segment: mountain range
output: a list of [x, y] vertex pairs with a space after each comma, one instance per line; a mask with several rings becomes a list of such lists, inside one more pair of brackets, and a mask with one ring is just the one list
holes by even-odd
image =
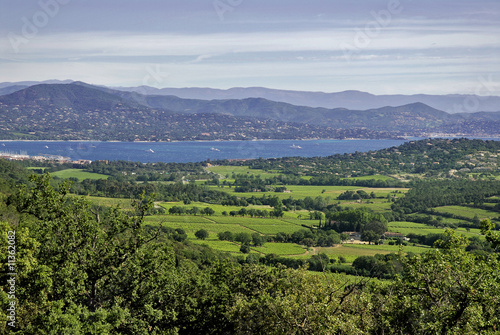
[[[456, 113], [493, 112], [500, 111], [500, 97], [488, 95], [488, 83], [482, 83], [478, 81], [477, 91], [483, 95], [465, 95], [461, 94], [441, 95], [418, 94], [414, 95], [376, 95], [365, 92], [352, 90], [332, 93], [272, 89], [260, 87], [252, 87], [244, 88], [238, 87], [225, 90], [209, 88], [156, 88], [147, 86], [131, 87], [112, 87], [114, 90], [137, 93], [150, 96], [174, 96], [185, 99], [212, 100], [218, 100], [258, 98], [300, 106], [319, 107], [331, 109], [336, 108], [344, 108], [354, 110], [361, 110], [374, 109], [389, 106], [393, 107], [420, 102], [439, 110], [452, 114]], [[38, 84], [68, 84], [74, 82], [70, 80], [59, 81], [54, 79], [41, 82], [32, 81], [0, 83], [0, 95], [8, 94]]]
[[[67, 83], [30, 85], [0, 96], [0, 136], [4, 139], [125, 140], [151, 140], [155, 141], [176, 140], [294, 139], [305, 138], [396, 138], [404, 136], [424, 137], [439, 134], [457, 136], [496, 137], [500, 132], [500, 112], [457, 113], [452, 114], [433, 108], [421, 102], [363, 110], [301, 106], [260, 98], [228, 99], [217, 100], [187, 99], [169, 95], [146, 95], [131, 91], [119, 90], [77, 82]], [[24, 85], [0, 86], [4, 90], [14, 86]]]

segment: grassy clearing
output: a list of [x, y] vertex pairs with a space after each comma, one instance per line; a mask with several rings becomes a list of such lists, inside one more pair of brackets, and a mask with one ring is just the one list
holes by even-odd
[[345, 201], [341, 201], [341, 206], [348, 207], [354, 209], [363, 207], [368, 208], [374, 211], [375, 212], [383, 212], [390, 211], [391, 209], [392, 202], [387, 202], [386, 200], [374, 199], [370, 199], [368, 204], [366, 201], [361, 202]]
[[[240, 206], [226, 206], [215, 204], [210, 204], [199, 202], [194, 202], [186, 206], [183, 202], [164, 202], [159, 204], [163, 208], [168, 211], [171, 207], [176, 206], [185, 208], [186, 210], [191, 209], [194, 207], [198, 207], [200, 210], [206, 207], [212, 208], [215, 212], [212, 217], [221, 216], [224, 211], [228, 213], [232, 211], [238, 212], [241, 208], [245, 208], [247, 210], [253, 209], [266, 210], [269, 212], [273, 210], [273, 208], [269, 206], [265, 205], [250, 205], [246, 207]], [[300, 215], [307, 216], [309, 212], [307, 211], [290, 211], [288, 212], [284, 212], [283, 218], [296, 218]], [[234, 217], [238, 219], [238, 216]]]
[[444, 232], [444, 228], [438, 228], [430, 226], [423, 224], [411, 222], [389, 222], [388, 227], [389, 231], [394, 232], [402, 233], [403, 235], [407, 235], [411, 233], [420, 235], [435, 234]]
[[477, 208], [466, 207], [462, 206], [444, 206], [440, 207], [434, 208], [435, 211], [439, 213], [448, 213], [460, 216], [467, 217], [472, 219], [477, 215], [481, 220], [486, 218], [491, 219], [499, 216], [498, 212], [489, 211]]
[[223, 191], [232, 195], [249, 198], [252, 197], [260, 198], [264, 195], [269, 196], [276, 196], [281, 199], [286, 199], [291, 197], [295, 199], [303, 199], [307, 197], [315, 198], [319, 196], [323, 198], [329, 198], [329, 203], [334, 203], [338, 201], [337, 197], [341, 194], [349, 190], [354, 191], [363, 190], [369, 194], [373, 192], [377, 198], [385, 198], [383, 199], [369, 199], [372, 201], [377, 201], [384, 202], [387, 195], [395, 191], [399, 191], [402, 193], [392, 194], [398, 197], [401, 197], [409, 190], [404, 188], [372, 188], [353, 186], [332, 186], [288, 185], [286, 186], [290, 193], [272, 192], [235, 192], [234, 188], [224, 187], [220, 187], [212, 185], [210, 188], [216, 190]]
[[383, 175], [368, 175], [370, 176], [352, 177], [348, 178], [344, 178], [342, 179], [355, 180], [381, 180], [379, 181], [395, 180], [392, 177]]
[[[394, 232], [398, 232], [407, 235], [411, 233], [420, 235], [435, 234], [445, 233], [445, 228], [434, 227], [423, 224], [411, 222], [390, 222], [388, 225], [389, 231]], [[475, 236], [484, 239], [484, 236], [480, 234], [480, 229], [474, 228], [469, 228], [469, 231], [465, 228], [458, 228], [454, 230], [459, 234], [467, 237], [471, 237]]]
[[282, 243], [266, 242], [263, 246], [255, 247], [251, 247], [251, 249], [264, 254], [275, 254], [281, 256], [303, 255], [307, 252], [304, 248], [296, 244], [290, 243]]
[[189, 236], [194, 238], [194, 233], [199, 230], [204, 229], [208, 231], [210, 237], [217, 238], [217, 234], [221, 232], [229, 231], [233, 233], [233, 234], [246, 232], [250, 234], [255, 233], [255, 231], [240, 225], [234, 224], [235, 225], [227, 224], [221, 224], [205, 221], [207, 222], [186, 222], [164, 221], [160, 221], [153, 219], [150, 217], [146, 217], [145, 222], [146, 224], [157, 225], [161, 224], [162, 226], [171, 228], [175, 229], [179, 228], [184, 230]]
[[280, 173], [274, 172], [268, 172], [263, 170], [257, 169], [251, 169], [247, 166], [212, 166], [207, 168], [208, 171], [219, 174], [224, 176], [228, 176], [231, 178], [232, 173], [239, 174], [260, 175], [262, 179], [280, 175]]
[[[261, 246], [256, 247], [252, 245], [251, 249], [251, 253], [258, 253], [264, 255], [271, 254], [275, 254], [279, 256], [289, 256], [300, 255], [305, 254], [306, 250], [298, 245], [290, 243], [278, 243], [268, 242]], [[192, 239], [189, 240], [194, 243], [207, 245], [214, 249], [239, 255], [244, 255], [240, 252], [241, 244], [237, 242], [222, 241], [211, 238], [206, 240]]]
[[[331, 258], [336, 259], [340, 256], [342, 256], [346, 259], [347, 263], [351, 263], [357, 258], [361, 256], [373, 256], [377, 254], [399, 253], [399, 246], [381, 245], [355, 244], [346, 243], [339, 246], [331, 247], [327, 247], [315, 248], [315, 253], [324, 253]], [[429, 247], [419, 246], [403, 246], [403, 252], [423, 253], [431, 249]]]
[[50, 174], [53, 175], [51, 176], [62, 178], [62, 179], [75, 178], [79, 180], [90, 179], [107, 179], [110, 177], [109, 176], [101, 174], [93, 173], [81, 170], [82, 169], [66, 169], [64, 170], [58, 171]]
[[373, 256], [376, 254], [386, 254], [391, 252], [389, 251], [383, 250], [369, 249], [351, 248], [349, 244], [343, 244], [343, 245], [331, 247], [323, 247], [315, 248], [315, 254], [323, 253], [329, 256], [329, 258], [338, 259], [339, 256], [343, 256], [347, 263], [351, 263], [357, 258], [361, 256]]
[[[398, 253], [400, 249], [400, 246], [394, 245], [384, 244], [380, 245], [358, 244], [344, 244], [345, 247], [348, 248], [365, 250], [378, 251], [375, 253]], [[432, 248], [425, 246], [403, 246], [403, 252], [421, 253], [429, 250]]]
[[[228, 213], [231, 211], [239, 211], [244, 206], [225, 206], [217, 204], [211, 204], [200, 202], [193, 202], [187, 206], [182, 202], [164, 202], [159, 204], [168, 211], [173, 206], [183, 207], [186, 209], [190, 209], [194, 207], [197, 207], [201, 209], [208, 207], [212, 208], [215, 212], [214, 216], [215, 215], [222, 215], [222, 212], [226, 211]], [[254, 209], [266, 210], [270, 211], [274, 209], [269, 206], [263, 205], [259, 206], [255, 205], [250, 205], [244, 208], [248, 210], [253, 208]]]
[[262, 234], [267, 235], [275, 235], [280, 232], [283, 232], [288, 234], [292, 234], [297, 231], [304, 229], [305, 228], [291, 224], [273, 225], [259, 224], [242, 224], [242, 226], [246, 227]]
[[85, 196], [85, 199], [89, 200], [91, 203], [102, 206], [107, 207], [113, 207], [120, 206], [118, 207], [125, 210], [129, 210], [133, 209], [132, 205], [132, 201], [129, 199], [111, 198], [105, 197], [89, 196]]

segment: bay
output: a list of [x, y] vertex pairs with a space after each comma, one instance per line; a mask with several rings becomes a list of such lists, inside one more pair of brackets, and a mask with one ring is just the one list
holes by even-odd
[[74, 160], [84, 159], [89, 160], [121, 160], [139, 162], [176, 162], [181, 163], [211, 160], [234, 159], [272, 158], [297, 156], [304, 157], [327, 156], [337, 154], [364, 152], [397, 146], [409, 140], [388, 140], [302, 140], [229, 141], [179, 142], [90, 142], [48, 141], [0, 141], [0, 151], [4, 152], [34, 156], [43, 155], [54, 155], [68, 157]]

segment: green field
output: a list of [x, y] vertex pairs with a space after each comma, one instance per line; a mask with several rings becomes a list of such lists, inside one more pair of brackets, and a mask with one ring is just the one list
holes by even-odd
[[62, 178], [62, 179], [75, 178], [79, 180], [90, 179], [107, 179], [110, 177], [109, 176], [101, 174], [93, 173], [84, 171], [80, 169], [67, 169], [63, 170], [51, 173], [52, 176]]
[[107, 197], [87, 196], [85, 196], [85, 199], [89, 200], [93, 204], [102, 206], [107, 207], [114, 207], [118, 206], [122, 209], [128, 210], [132, 209], [132, 203], [130, 199], [111, 198]]
[[159, 215], [145, 217], [145, 224], [156, 225], [161, 224], [166, 227], [174, 228], [182, 228], [189, 234], [201, 229], [205, 229], [212, 234], [216, 234], [220, 232], [229, 231], [236, 233], [246, 232], [251, 234], [256, 232], [265, 235], [274, 235], [280, 232], [291, 233], [305, 228], [299, 225], [277, 219], [246, 218], [244, 217], [225, 217], [221, 216], [217, 217], [187, 216]]
[[[321, 186], [299, 185], [286, 185], [288, 191], [287, 193], [277, 192], [235, 192], [234, 188], [213, 186], [209, 186], [211, 189], [220, 190], [239, 197], [246, 197], [248, 198], [253, 196], [259, 198], [264, 195], [269, 196], [276, 196], [281, 199], [285, 199], [291, 197], [295, 199], [303, 199], [306, 197], [316, 198], [318, 196], [325, 198], [328, 197], [331, 202], [336, 202], [339, 195], [349, 190], [353, 191], [362, 190], [370, 194], [371, 192], [375, 193], [376, 197], [384, 198], [393, 191], [400, 191], [403, 193], [393, 194], [400, 198], [409, 189], [399, 188], [371, 188], [355, 186]], [[373, 201], [378, 199], [369, 199]]]
[[353, 177], [347, 178], [343, 178], [341, 179], [358, 180], [376, 180], [380, 181], [395, 180], [392, 177], [383, 175], [367, 175], [369, 176]]
[[[347, 263], [352, 263], [357, 257], [364, 256], [373, 256], [377, 254], [399, 253], [399, 246], [391, 246], [387, 244], [381, 245], [355, 244], [346, 243], [339, 246], [331, 247], [327, 247], [315, 248], [316, 253], [324, 253], [330, 257], [336, 259], [340, 256], [342, 256], [346, 259]], [[425, 247], [404, 246], [402, 250], [405, 252], [421, 253], [429, 250], [431, 248]]]
[[[298, 245], [291, 243], [280, 243], [268, 242], [261, 246], [256, 247], [251, 245], [251, 253], [258, 253], [264, 255], [271, 254], [275, 254], [279, 256], [292, 256], [305, 254], [306, 250], [302, 247]], [[220, 251], [229, 252], [235, 254], [241, 255], [240, 249], [241, 245], [238, 242], [220, 241], [216, 239], [210, 238], [206, 240], [190, 239], [191, 242], [198, 244], [207, 245], [212, 248]]]
[[[245, 208], [247, 210], [252, 209], [266, 210], [269, 212], [274, 209], [272, 207], [265, 205], [250, 205], [246, 207], [240, 206], [226, 206], [215, 204], [211, 204], [199, 202], [194, 202], [186, 206], [183, 202], [164, 202], [159, 204], [163, 208], [168, 211], [171, 207], [176, 206], [185, 208], [186, 210], [191, 209], [194, 207], [198, 207], [200, 210], [206, 207], [212, 208], [215, 212], [212, 217], [217, 216], [221, 216], [224, 211], [228, 213], [232, 211], [238, 212], [241, 208]], [[300, 215], [304, 216], [308, 216], [308, 211], [304, 210], [302, 211], [285, 211], [283, 214], [283, 218], [296, 218]]]
[[[443, 228], [433, 227], [425, 224], [410, 222], [389, 222], [388, 227], [389, 231], [394, 232], [398, 232], [407, 235], [411, 233], [420, 235], [435, 234], [439, 234], [444, 232], [446, 230]], [[468, 232], [465, 228], [458, 228], [454, 230], [461, 235], [465, 235], [467, 237], [477, 236], [484, 239], [484, 236], [480, 235], [480, 229], [474, 228], [470, 228]]]
[[239, 174], [260, 175], [262, 179], [263, 179], [280, 175], [282, 173], [272, 172], [268, 172], [263, 170], [257, 169], [251, 169], [247, 166], [212, 166], [207, 168], [208, 171], [222, 175], [225, 179], [227, 175], [230, 180], [232, 173]]
[[217, 250], [234, 254], [240, 254], [241, 256], [240, 248], [240, 244], [233, 242], [227, 241], [223, 241], [215, 240], [211, 239], [207, 240], [191, 239], [190, 241], [197, 244], [206, 245], [215, 250]]
[[498, 212], [483, 210], [483, 209], [467, 207], [463, 206], [444, 206], [440, 207], [434, 208], [435, 211], [439, 213], [448, 213], [460, 216], [467, 217], [472, 219], [477, 215], [481, 220], [486, 218], [491, 219], [500, 216]]
[[349, 201], [340, 201], [342, 207], [348, 207], [354, 209], [364, 207], [372, 210], [375, 212], [381, 212], [390, 211], [391, 209], [392, 202], [388, 202], [387, 200], [377, 199], [369, 199], [367, 204], [367, 200], [359, 201], [361, 202]]
[[263, 246], [255, 247], [251, 247], [251, 249], [263, 254], [275, 254], [281, 256], [305, 255], [306, 251], [303, 247], [296, 244], [290, 243], [282, 243], [266, 242]]

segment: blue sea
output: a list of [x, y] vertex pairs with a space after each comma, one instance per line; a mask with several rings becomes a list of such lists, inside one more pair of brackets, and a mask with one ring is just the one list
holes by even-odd
[[74, 160], [80, 159], [93, 160], [121, 160], [139, 162], [198, 162], [208, 160], [234, 159], [269, 158], [297, 156], [305, 157], [326, 156], [335, 154], [352, 153], [357, 151], [363, 152], [397, 146], [405, 142], [404, 140], [296, 140], [267, 140], [263, 141], [218, 141], [196, 142], [79, 142], [57, 141], [0, 141], [0, 152], [4, 152], [34, 156], [41, 155], [54, 155], [68, 157]]

